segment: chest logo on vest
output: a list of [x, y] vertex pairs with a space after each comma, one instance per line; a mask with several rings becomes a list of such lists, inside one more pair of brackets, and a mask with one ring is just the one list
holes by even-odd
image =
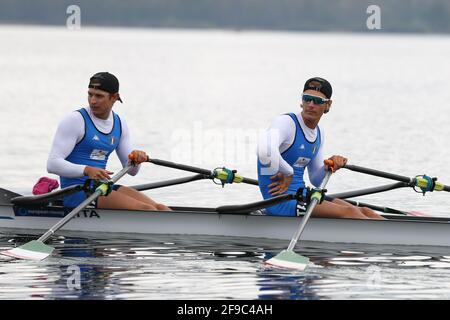
[[295, 167], [305, 167], [311, 160], [310, 158], [300, 157], [299, 157], [293, 165]]
[[108, 153], [107, 151], [96, 149], [94, 149], [91, 154], [90, 157], [90, 159], [95, 160], [105, 160]]
[[304, 144], [301, 144], [300, 148], [298, 149], [304, 150], [305, 148]]
[[115, 141], [116, 141], [116, 137], [115, 136], [111, 136], [109, 139], [110, 144], [113, 145], [114, 145]]
[[93, 135], [95, 136], [91, 139], [93, 140], [98, 141], [100, 140], [98, 136], [97, 135]]

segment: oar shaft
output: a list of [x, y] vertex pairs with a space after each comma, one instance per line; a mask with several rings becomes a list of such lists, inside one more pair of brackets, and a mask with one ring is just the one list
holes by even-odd
[[259, 184], [258, 180], [253, 179], [244, 177], [242, 182], [244, 183], [258, 186]]
[[380, 177], [399, 181], [407, 183], [413, 183], [414, 181], [412, 178], [400, 175], [390, 173], [377, 170], [358, 166], [356, 165], [351, 165], [347, 164], [344, 168], [357, 172], [362, 173], [368, 174]]
[[[149, 157], [147, 161], [152, 163], [156, 165], [187, 171], [205, 175], [209, 176], [211, 178], [216, 178], [216, 174], [221, 170], [217, 170], [214, 171], [183, 164], [176, 163], [169, 161], [159, 159], [150, 158]], [[238, 182], [255, 185], [259, 185], [258, 180], [253, 179], [239, 176], [238, 179], [236, 175], [236, 178], [234, 182]], [[228, 176], [226, 172], [222, 170], [221, 174], [219, 174], [220, 180], [225, 181]], [[223, 174], [225, 174], [225, 178], [221, 176]]]
[[67, 223], [77, 214], [82, 210], [90, 203], [96, 199], [101, 193], [101, 191], [96, 191], [79, 205], [75, 208], [66, 216], [53, 226], [44, 234], [37, 240], [43, 242], [44, 242]]
[[227, 205], [221, 206], [216, 208], [215, 211], [219, 213], [238, 213], [249, 212], [268, 207], [287, 201], [296, 199], [296, 193], [291, 193], [287, 194], [280, 195], [275, 197], [260, 201], [241, 205]]
[[379, 211], [385, 213], [395, 214], [402, 215], [408, 215], [408, 212], [403, 211], [387, 207], [375, 205], [357, 201], [347, 199], [343, 200], [349, 203], [358, 207], [365, 207], [369, 208], [373, 210]]
[[413, 178], [381, 171], [373, 169], [352, 165], [346, 164], [344, 168], [357, 172], [363, 173], [376, 176], [385, 178], [395, 180], [409, 184], [409, 186], [414, 188], [418, 187], [422, 190], [423, 194], [429, 191], [445, 191], [450, 192], [450, 186], [445, 185], [437, 180], [437, 178], [432, 178], [425, 175], [419, 175]]
[[193, 176], [192, 176], [169, 180], [150, 183], [131, 186], [129, 187], [136, 190], [141, 191], [159, 188], [171, 186], [195, 181], [199, 180], [208, 179], [210, 177], [202, 174], [198, 174]]
[[214, 173], [210, 170], [208, 170], [191, 166], [172, 162], [164, 160], [149, 158], [148, 161], [156, 165], [182, 170], [207, 175], [211, 175]]
[[[37, 240], [43, 242], [44, 242], [73, 218], [77, 214], [82, 210], [89, 204], [103, 194], [103, 193], [99, 186], [96, 191], [80, 204], [75, 208], [66, 216], [53, 226], [44, 234]], [[129, 165], [125, 167], [118, 173], [112, 177], [111, 181], [114, 183], [120, 179], [124, 175], [133, 167]]]
[[[311, 215], [314, 209], [319, 202], [319, 198], [313, 197], [308, 206], [304, 216], [302, 219], [301, 224], [300, 226], [291, 240], [291, 241], [287, 249], [289, 251], [293, 251]], [[329, 170], [326, 174], [319, 187], [319, 189], [324, 189], [333, 171]]]
[[324, 198], [327, 200], [331, 200], [335, 198], [343, 199], [355, 197], [372, 194], [388, 191], [396, 189], [405, 187], [409, 187], [409, 184], [404, 182], [397, 182], [395, 183], [381, 186], [363, 189], [361, 189], [350, 191], [339, 193], [329, 195]]

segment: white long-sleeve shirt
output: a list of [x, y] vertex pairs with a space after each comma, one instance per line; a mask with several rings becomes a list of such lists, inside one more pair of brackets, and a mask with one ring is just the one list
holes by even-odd
[[[65, 160], [73, 150], [76, 144], [83, 138], [85, 131], [84, 119], [80, 112], [74, 111], [63, 118], [59, 124], [54, 137], [50, 153], [47, 162], [47, 172], [70, 178], [82, 177], [84, 174], [85, 165], [75, 164]], [[134, 150], [131, 145], [129, 131], [128, 127], [124, 119], [120, 117], [122, 128], [122, 134], [116, 152], [120, 161], [124, 167], [128, 164], [128, 156], [130, 152]], [[103, 133], [111, 132], [114, 124], [114, 119], [112, 111], [106, 120], [95, 117], [88, 106], [86, 109], [90, 117], [98, 130]], [[137, 166], [129, 171], [129, 175], [137, 175], [140, 166]]]
[[[291, 175], [294, 173], [294, 169], [282, 158], [281, 154], [289, 148], [294, 142], [296, 130], [296, 126], [290, 115], [280, 115], [273, 120], [269, 128], [263, 132], [258, 141], [258, 157], [262, 163], [270, 163], [273, 157], [278, 157], [279, 171], [285, 175]], [[315, 186], [319, 186], [325, 175], [323, 150], [324, 140], [324, 132], [322, 128], [320, 128], [321, 136], [321, 144], [315, 158], [306, 166], [310, 182]], [[308, 141], [313, 141], [316, 139], [318, 132], [317, 128], [312, 129], [306, 126], [301, 115], [295, 114], [303, 131]], [[278, 141], [273, 141], [275, 136], [279, 137]]]

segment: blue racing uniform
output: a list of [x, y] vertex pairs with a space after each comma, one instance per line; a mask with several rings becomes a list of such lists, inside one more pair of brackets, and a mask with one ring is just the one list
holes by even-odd
[[[113, 112], [114, 122], [112, 130], [108, 133], [103, 133], [98, 130], [86, 110], [83, 108], [76, 111], [80, 112], [83, 118], [85, 126], [85, 132], [84, 136], [75, 146], [73, 150], [65, 160], [75, 164], [85, 165], [105, 169], [110, 154], [118, 147], [122, 132], [121, 123], [119, 116]], [[87, 198], [83, 191], [78, 192], [64, 197], [64, 206], [74, 208]], [[75, 178], [61, 177], [60, 176], [61, 188], [64, 188], [72, 185], [83, 184], [88, 178], [87, 176]]]
[[[305, 187], [304, 176], [305, 167], [317, 156], [321, 143], [321, 136], [319, 127], [317, 127], [318, 132], [315, 141], [308, 141], [296, 116], [294, 113], [288, 113], [295, 125], [296, 131], [294, 140], [291, 146], [281, 154], [282, 158], [293, 168], [294, 172], [292, 181], [286, 193], [295, 193], [300, 187]], [[273, 183], [270, 177], [278, 172], [264, 174], [264, 167], [268, 173], [271, 164], [262, 164], [258, 158], [258, 178], [260, 191], [264, 199], [267, 199], [272, 197], [269, 193], [269, 184]], [[269, 207], [266, 209], [266, 213], [270, 215], [289, 216], [297, 216], [297, 200], [291, 200], [280, 204]]]

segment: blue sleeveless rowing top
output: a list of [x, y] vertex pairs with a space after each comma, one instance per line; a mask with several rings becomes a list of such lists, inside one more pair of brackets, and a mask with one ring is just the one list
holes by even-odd
[[[301, 187], [305, 187], [304, 176], [305, 167], [316, 157], [321, 144], [320, 128], [317, 127], [318, 132], [315, 141], [308, 141], [295, 114], [293, 112], [286, 115], [289, 115], [295, 124], [296, 131], [293, 143], [290, 147], [281, 154], [282, 158], [294, 169], [294, 175], [292, 181], [286, 193], [294, 193]], [[279, 169], [269, 170], [270, 164], [264, 165], [258, 160], [258, 178], [260, 191], [264, 199], [267, 199], [272, 197], [269, 193], [269, 189], [268, 185], [274, 182], [269, 178], [277, 173]], [[268, 214], [277, 215], [296, 215], [296, 201], [291, 201], [270, 207], [266, 210]]]
[[[113, 126], [112, 131], [106, 134], [99, 131], [96, 127], [85, 108], [77, 110], [83, 117], [85, 128], [85, 133], [83, 137], [76, 145], [70, 154], [65, 160], [75, 164], [86, 165], [105, 169], [109, 156], [118, 146], [121, 136], [122, 131], [120, 117], [113, 112]], [[75, 207], [86, 199], [85, 193], [82, 191], [64, 197], [64, 206], [69, 207]], [[64, 188], [72, 185], [83, 184], [88, 178], [87, 176], [75, 178], [69, 178], [60, 176], [61, 188]]]

